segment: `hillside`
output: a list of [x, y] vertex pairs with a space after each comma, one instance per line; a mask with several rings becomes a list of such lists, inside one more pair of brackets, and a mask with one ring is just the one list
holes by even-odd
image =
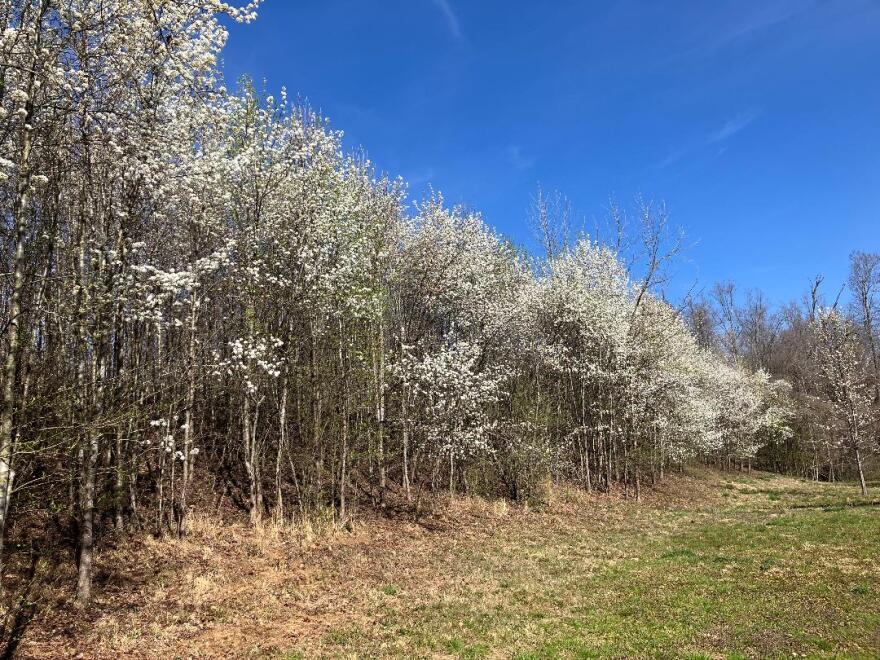
[[22, 657], [242, 657], [388, 656], [397, 657], [564, 657], [690, 654], [700, 657], [875, 655], [880, 652], [880, 564], [880, 508], [851, 485], [813, 483], [770, 475], [691, 471], [668, 479], [638, 503], [615, 496], [592, 496], [556, 488], [546, 506], [530, 508], [460, 496], [440, 503], [421, 522], [362, 514], [350, 531], [267, 527], [255, 532], [249, 526], [194, 519], [192, 535], [184, 540], [137, 537], [97, 556], [95, 606], [81, 622], [64, 603], [44, 594], [43, 610], [27, 630], [19, 651]]

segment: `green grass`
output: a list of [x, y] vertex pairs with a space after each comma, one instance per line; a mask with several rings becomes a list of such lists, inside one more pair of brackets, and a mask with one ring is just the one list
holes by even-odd
[[585, 514], [581, 524], [531, 526], [526, 523], [496, 532], [489, 540], [437, 565], [446, 586], [430, 597], [421, 597], [417, 584], [410, 584], [393, 599], [386, 599], [372, 615], [378, 624], [366, 631], [339, 630], [328, 638], [332, 655], [491, 657], [535, 658], [628, 656], [723, 657], [878, 657], [880, 643], [880, 507], [858, 497], [854, 488], [765, 477], [715, 478], [715, 497], [677, 505], [618, 502], [596, 520]]

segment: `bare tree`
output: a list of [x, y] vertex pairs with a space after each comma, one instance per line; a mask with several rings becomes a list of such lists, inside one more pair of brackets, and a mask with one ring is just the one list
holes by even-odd
[[874, 403], [880, 403], [880, 361], [878, 361], [878, 352], [876, 334], [876, 321], [878, 317], [877, 306], [877, 294], [880, 289], [880, 254], [855, 251], [850, 256], [850, 271], [848, 283], [854, 298], [853, 304], [855, 315], [859, 319], [863, 336], [870, 354], [873, 378]]
[[772, 312], [763, 294], [759, 291], [752, 291], [748, 293], [746, 303], [738, 313], [745, 356], [753, 369], [761, 369], [768, 370], [772, 364], [774, 347], [780, 330], [780, 318]]
[[528, 218], [529, 222], [538, 238], [547, 258], [553, 258], [564, 248], [570, 239], [572, 216], [572, 207], [570, 201], [558, 190], [547, 192], [539, 185], [536, 193], [531, 202]]
[[700, 347], [707, 350], [716, 348], [718, 341], [716, 330], [716, 322], [715, 313], [709, 301], [702, 296], [696, 297], [687, 297], [684, 308], [684, 316]]
[[719, 326], [721, 339], [725, 352], [735, 360], [739, 359], [741, 355], [741, 320], [735, 297], [736, 288], [732, 281], [714, 284], [711, 295], [718, 311]]

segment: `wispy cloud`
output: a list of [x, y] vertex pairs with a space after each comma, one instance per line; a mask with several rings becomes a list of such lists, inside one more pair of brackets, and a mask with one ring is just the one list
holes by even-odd
[[530, 158], [525, 155], [520, 145], [511, 144], [507, 147], [506, 154], [508, 161], [517, 169], [522, 171], [531, 168], [534, 164], [534, 158]]
[[690, 143], [670, 151], [668, 155], [656, 165], [659, 169], [664, 169], [680, 161], [686, 157], [714, 145], [718, 145], [717, 155], [722, 155], [728, 148], [722, 144], [742, 131], [759, 118], [762, 112], [760, 108], [751, 108], [725, 121], [719, 128], [700, 138], [691, 141]]
[[705, 60], [729, 48], [740, 44], [793, 21], [811, 10], [816, 4], [817, 0], [777, 0], [758, 5], [758, 10], [750, 13], [737, 10], [737, 14], [728, 17], [724, 20], [704, 21], [699, 27], [700, 39], [696, 44], [671, 56], [668, 61], [677, 61], [689, 59]]
[[727, 30], [711, 36], [705, 45], [706, 50], [717, 51], [743, 40], [785, 23], [807, 9], [811, 3], [805, 2], [799, 7], [789, 5], [789, 3], [771, 4], [763, 7], [763, 11], [750, 16], [746, 16], [743, 21]]
[[665, 158], [658, 163], [657, 168], [664, 169], [678, 162], [692, 150], [687, 147], [682, 147], [671, 151]]
[[449, 29], [453, 37], [457, 39], [463, 39], [463, 34], [458, 17], [449, 0], [432, 0], [433, 4], [441, 11], [447, 23]]
[[722, 127], [708, 137], [707, 143], [711, 144], [723, 141], [735, 135], [744, 129], [758, 118], [762, 112], [756, 108], [752, 108], [726, 121]]

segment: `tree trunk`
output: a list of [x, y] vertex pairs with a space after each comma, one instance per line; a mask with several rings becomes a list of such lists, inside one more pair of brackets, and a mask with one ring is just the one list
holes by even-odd
[[33, 127], [34, 115], [33, 98], [38, 58], [41, 54], [43, 32], [41, 25], [49, 6], [48, 0], [41, 0], [34, 26], [36, 35], [26, 91], [25, 117], [22, 124], [21, 147], [17, 164], [19, 177], [13, 208], [13, 235], [12, 286], [6, 331], [7, 351], [3, 372], [4, 378], [0, 411], [0, 585], [3, 577], [3, 545], [15, 474], [13, 463], [15, 437], [14, 418], [17, 405], [16, 390], [20, 345], [20, 320], [22, 312], [22, 296], [25, 286], [25, 245], [29, 228], [31, 181], [30, 159], [33, 146]]
[[114, 494], [115, 525], [117, 530], [122, 531], [124, 527], [124, 520], [123, 513], [125, 496], [124, 485], [124, 474], [125, 460], [123, 428], [121, 424], [117, 427], [115, 443], [115, 471]]
[[868, 495], [868, 491], [864, 473], [860, 449], [857, 446], [855, 450], [855, 455], [858, 472], [861, 493], [864, 497]]
[[339, 516], [340, 520], [344, 525], [346, 517], [346, 488], [348, 476], [347, 472], [348, 468], [349, 418], [349, 382], [346, 355], [343, 347], [344, 329], [341, 319], [339, 325], [340, 334], [339, 341], [339, 353], [340, 367], [342, 371], [343, 398], [342, 415], [342, 434], [341, 465], [339, 487]]
[[251, 416], [251, 404], [249, 395], [246, 391], [244, 397], [242, 424], [242, 435], [245, 457], [245, 468], [248, 479], [249, 495], [248, 501], [250, 522], [255, 525], [259, 524], [261, 517], [259, 481], [258, 454], [256, 446], [256, 418], [252, 423]]
[[83, 481], [81, 485], [81, 498], [80, 547], [76, 601], [79, 607], [87, 607], [91, 597], [92, 570], [94, 546], [94, 518], [97, 462], [100, 449], [99, 444], [99, 435], [90, 429], [87, 433], [88, 441], [87, 446], [88, 450], [84, 458], [83, 473]]
[[374, 385], [376, 392], [375, 404], [376, 408], [375, 412], [377, 428], [377, 457], [379, 477], [380, 499], [384, 502], [386, 483], [386, 470], [384, 450], [385, 404], [385, 395], [384, 391], [385, 383], [384, 330], [381, 320], [379, 326], [379, 332], [376, 347], [373, 353]]
[[286, 367], [284, 371], [280, 408], [279, 411], [279, 438], [276, 456], [275, 471], [275, 499], [273, 515], [277, 522], [282, 522], [284, 518], [284, 506], [282, 488], [281, 472], [282, 456], [286, 450], [287, 440], [287, 407], [289, 384], [288, 373]]

